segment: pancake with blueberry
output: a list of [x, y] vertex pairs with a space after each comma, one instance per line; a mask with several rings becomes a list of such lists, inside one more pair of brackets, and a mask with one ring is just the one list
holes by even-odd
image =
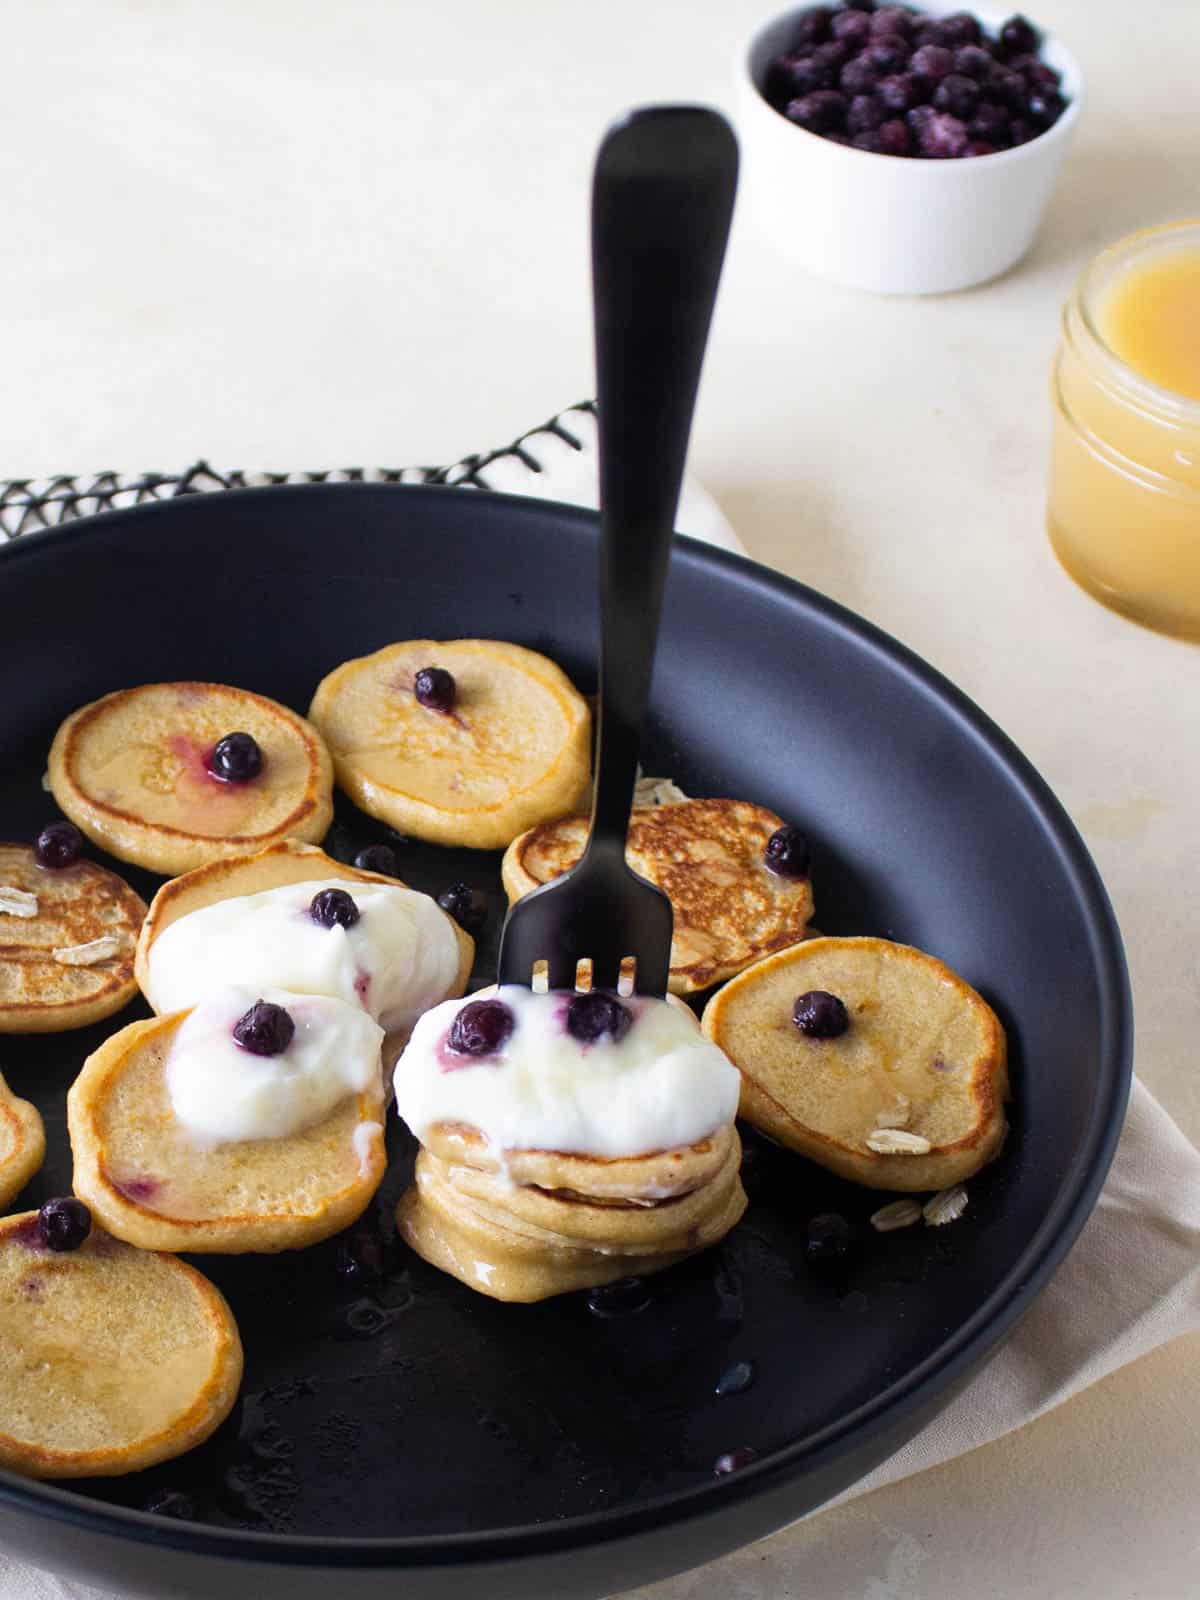
[[354, 1222], [369, 1203], [384, 1175], [384, 1084], [379, 1062], [383, 1031], [360, 1007], [323, 996], [245, 989], [224, 991], [188, 1011], [128, 1025], [90, 1056], [67, 1096], [75, 1190], [114, 1236], [145, 1249], [198, 1252], [275, 1252], [314, 1244]]
[[81, 856], [82, 838], [73, 824], [58, 822], [45, 827], [32, 847], [17, 843], [0, 843], [0, 1033], [56, 1032], [83, 1027], [113, 1015], [135, 997], [134, 951], [147, 906], [118, 875]]
[[308, 714], [332, 751], [339, 785], [359, 807], [402, 833], [444, 845], [500, 850], [527, 827], [568, 813], [579, 805], [590, 783], [591, 717], [588, 704], [554, 662], [532, 650], [500, 641], [468, 639], [448, 641], [418, 640], [398, 643], [338, 667], [320, 682]]
[[62, 811], [94, 842], [117, 857], [164, 875], [174, 875], [223, 857], [250, 854], [281, 838], [319, 842], [332, 820], [333, 765], [320, 735], [307, 721], [276, 701], [238, 688], [205, 682], [153, 683], [109, 694], [73, 713], [60, 727], [51, 748], [48, 766], [49, 785]]
[[0, 1467], [37, 1479], [108, 1477], [138, 1471], [176, 1457], [204, 1441], [231, 1412], [243, 1373], [242, 1347], [230, 1308], [218, 1290], [196, 1270], [171, 1256], [130, 1248], [94, 1225], [87, 1207], [74, 1197], [49, 1200], [41, 1210], [0, 1219]]
[[[650, 806], [634, 806], [628, 832], [627, 859], [632, 868], [666, 892], [674, 912], [669, 989], [677, 995], [700, 992], [740, 971], [771, 952], [803, 940], [813, 908], [808, 849], [803, 834], [767, 809], [742, 800], [688, 799]], [[587, 818], [578, 815], [538, 826], [513, 841], [502, 862], [502, 877], [510, 903], [569, 869], [580, 859], [587, 837]]]
[[13, 1094], [0, 1074], [0, 1208], [6, 1208], [40, 1167], [44, 1158], [45, 1148], [44, 1126], [38, 1110], [29, 1102]]
[[704, 1041], [690, 1013], [675, 1002], [602, 993], [539, 993], [507, 985], [486, 999], [447, 1003], [422, 1017], [394, 1073], [398, 1108], [422, 1143], [413, 1182], [396, 1209], [401, 1236], [426, 1260], [496, 1299], [528, 1301], [663, 1269], [725, 1237], [746, 1207], [739, 1177], [740, 1147], [733, 1126], [739, 1082], [728, 1061]]
[[946, 1189], [972, 1176], [1000, 1151], [1007, 1129], [1005, 1106], [1009, 1093], [1005, 1031], [982, 997], [939, 960], [914, 948], [875, 938], [816, 938], [758, 963], [714, 994], [703, 1011], [702, 1029], [742, 1072], [740, 1113], [768, 1136], [849, 1180], [874, 1188], [909, 1192]]
[[250, 856], [213, 861], [165, 884], [153, 898], [138, 944], [135, 969], [141, 989], [157, 1013], [183, 1010], [234, 984], [324, 995], [362, 1006], [385, 1031], [384, 1063], [389, 1069], [418, 1015], [441, 1000], [464, 993], [474, 958], [474, 940], [434, 901], [391, 876], [340, 863], [316, 847], [286, 839]]

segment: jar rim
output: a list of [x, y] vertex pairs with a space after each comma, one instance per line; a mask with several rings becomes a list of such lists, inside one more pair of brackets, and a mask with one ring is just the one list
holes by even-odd
[[1079, 276], [1067, 308], [1067, 322], [1073, 309], [1085, 332], [1093, 352], [1102, 362], [1115, 386], [1141, 403], [1142, 409], [1164, 414], [1182, 423], [1200, 425], [1200, 401], [1155, 383], [1118, 355], [1102, 334], [1094, 314], [1094, 297], [1100, 282], [1123, 262], [1158, 246], [1168, 249], [1175, 248], [1189, 232], [1200, 250], [1200, 218], [1185, 218], [1144, 228], [1124, 236], [1108, 246], [1089, 261]]

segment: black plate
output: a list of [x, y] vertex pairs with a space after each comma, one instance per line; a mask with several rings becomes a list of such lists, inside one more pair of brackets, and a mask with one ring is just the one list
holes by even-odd
[[[51, 1488], [0, 1475], [0, 1540], [14, 1555], [135, 1593], [304, 1595], [369, 1593], [474, 1595], [600, 1596], [691, 1566], [781, 1525], [841, 1490], [896, 1448], [948, 1399], [1027, 1308], [1084, 1223], [1112, 1156], [1130, 1076], [1131, 1012], [1119, 935], [1097, 874], [1070, 822], [1030, 765], [961, 694], [894, 642], [833, 604], [746, 561], [680, 540], [669, 585], [646, 766], [696, 794], [741, 795], [771, 806], [811, 832], [819, 926], [827, 932], [873, 932], [936, 952], [988, 996], [1009, 1030], [1015, 1082], [1014, 1133], [1002, 1158], [972, 1185], [968, 1216], [950, 1228], [864, 1236], [863, 1255], [839, 1276], [815, 1276], [802, 1259], [806, 1220], [834, 1208], [861, 1224], [880, 1201], [750, 1137], [748, 1216], [723, 1246], [651, 1282], [645, 1309], [601, 1319], [580, 1294], [525, 1308], [494, 1304], [394, 1248], [376, 1285], [345, 1281], [336, 1242], [287, 1257], [202, 1260], [234, 1304], [248, 1354], [242, 1405], [216, 1438], [191, 1457], [124, 1481]], [[0, 838], [27, 838], [54, 810], [39, 784], [53, 730], [68, 711], [103, 692], [151, 679], [208, 678], [253, 687], [303, 710], [319, 677], [340, 661], [402, 637], [494, 636], [552, 655], [586, 692], [594, 688], [596, 530], [592, 514], [544, 503], [425, 488], [333, 486], [223, 494], [119, 513], [1, 553]], [[4, 1041], [4, 1072], [47, 1116], [50, 1156], [21, 1205], [69, 1188], [64, 1091], [112, 1023], [83, 1033]], [[459, 875], [492, 890], [494, 911], [475, 981], [491, 979], [501, 905], [496, 857], [413, 845], [402, 852], [403, 875], [433, 891]], [[343, 855], [386, 832], [343, 805], [330, 844]], [[393, 1126], [394, 1164], [374, 1215], [380, 1235], [412, 1154], [406, 1133]], [[165, 1488], [193, 1497], [198, 1523], [147, 1516], [140, 1508]], [[756, 1363], [756, 1382], [738, 1396], [715, 1397], [717, 1377], [739, 1359]], [[713, 1478], [714, 1458], [747, 1444], [760, 1459], [733, 1477]]]

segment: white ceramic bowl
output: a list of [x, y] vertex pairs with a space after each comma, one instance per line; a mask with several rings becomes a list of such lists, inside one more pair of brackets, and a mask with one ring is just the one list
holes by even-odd
[[[755, 34], [737, 62], [738, 117], [746, 201], [758, 225], [795, 264], [820, 277], [878, 293], [920, 295], [963, 289], [1001, 274], [1020, 260], [1032, 243], [1080, 114], [1083, 86], [1077, 62], [1055, 38], [1045, 37], [1040, 56], [1062, 74], [1062, 89], [1070, 104], [1053, 127], [1024, 145], [990, 155], [950, 160], [915, 159], [865, 152], [829, 141], [792, 123], [770, 105], [763, 94], [767, 65], [792, 44], [797, 19], [808, 6], [799, 6], [775, 17]], [[937, 3], [919, 7], [933, 17], [969, 8], [992, 34], [1013, 13], [975, 7]]]

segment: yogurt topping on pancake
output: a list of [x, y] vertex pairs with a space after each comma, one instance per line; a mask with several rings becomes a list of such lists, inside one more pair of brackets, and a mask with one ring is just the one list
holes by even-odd
[[608, 1036], [583, 1044], [566, 1027], [567, 993], [538, 994], [520, 986], [502, 986], [492, 996], [512, 1011], [513, 1030], [495, 1052], [476, 1056], [460, 1054], [449, 1045], [455, 1015], [470, 1001], [450, 1000], [421, 1016], [393, 1075], [398, 1110], [418, 1138], [439, 1123], [462, 1123], [478, 1131], [500, 1150], [544, 1150], [620, 1158], [694, 1144], [733, 1120], [738, 1106], [740, 1076], [723, 1052], [701, 1034], [690, 1014], [662, 1000], [634, 996], [622, 1001], [634, 1019], [618, 1043]]
[[[199, 1145], [285, 1137], [323, 1120], [344, 1097], [365, 1091], [379, 1073], [383, 1031], [359, 1006], [324, 996], [290, 993], [276, 988], [227, 988], [194, 1009], [177, 1030], [165, 1063], [166, 1086], [175, 1116]], [[280, 1055], [258, 1055], [240, 1046], [234, 1038], [234, 1024], [260, 999], [286, 1008], [296, 1028], [289, 1044]]]
[[[429, 897], [399, 885], [327, 880], [282, 885], [259, 893], [222, 900], [179, 918], [154, 939], [148, 954], [149, 999], [159, 1013], [188, 1008], [234, 985], [273, 986], [297, 993], [328, 996], [362, 1008], [388, 1032], [404, 1030], [451, 987], [459, 966], [458, 944], [451, 922]], [[329, 888], [349, 893], [360, 914], [352, 926], [323, 926], [307, 913], [314, 896]]]

